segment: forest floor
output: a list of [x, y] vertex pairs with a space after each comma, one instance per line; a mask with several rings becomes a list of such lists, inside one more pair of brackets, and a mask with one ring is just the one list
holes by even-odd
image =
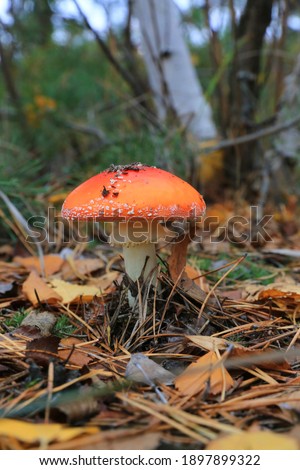
[[[128, 281], [123, 271], [123, 262], [119, 252], [106, 244], [83, 244], [63, 247], [60, 237], [42, 256], [20, 238], [13, 244], [7, 243], [0, 245], [0, 449], [300, 449], [300, 329], [300, 248], [299, 225], [288, 209], [273, 216], [268, 240], [240, 239], [238, 229], [227, 223], [227, 237], [223, 240], [219, 221], [199, 243], [190, 243], [186, 271], [180, 276], [174, 263], [174, 255], [179, 251], [169, 246], [160, 246], [158, 251], [160, 263], [159, 288], [138, 284], [136, 309], [129, 308], [127, 299]], [[231, 207], [224, 208], [217, 204], [208, 208], [209, 215], [229, 220]], [[17, 217], [12, 217], [11, 227], [18, 234]], [[169, 254], [173, 252], [173, 264], [169, 264]]]

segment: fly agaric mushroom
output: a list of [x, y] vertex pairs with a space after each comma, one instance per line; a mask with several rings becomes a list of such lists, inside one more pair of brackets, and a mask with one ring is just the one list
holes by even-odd
[[[109, 243], [122, 246], [125, 270], [130, 279], [135, 282], [143, 275], [143, 279], [155, 284], [157, 267], [155, 244], [160, 240], [166, 239], [167, 234], [166, 227], [171, 226], [171, 234], [173, 221], [195, 221], [202, 217], [205, 210], [205, 204], [201, 195], [190, 185], [176, 176], [166, 171], [139, 163], [134, 163], [127, 165], [111, 165], [108, 169], [89, 179], [76, 188], [67, 196], [62, 209], [62, 216], [67, 219], [106, 221], [112, 222], [112, 228]], [[129, 295], [129, 301], [132, 307], [134, 299]]]

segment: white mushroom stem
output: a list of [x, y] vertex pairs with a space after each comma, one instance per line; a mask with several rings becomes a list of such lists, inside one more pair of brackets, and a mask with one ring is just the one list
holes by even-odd
[[[150, 282], [155, 286], [157, 283], [157, 271], [156, 248], [155, 243], [160, 239], [164, 238], [165, 234], [164, 229], [157, 221], [150, 221], [143, 219], [144, 220], [133, 221], [133, 220], [118, 222], [114, 222], [110, 236], [110, 243], [117, 245], [122, 246], [125, 267], [125, 271], [129, 278], [134, 282], [141, 278], [141, 282]], [[135, 299], [129, 291], [128, 298], [130, 306], [134, 306]]]
[[125, 271], [132, 281], [137, 281], [143, 272], [143, 279], [148, 281], [152, 280], [152, 283], [155, 284], [157, 271], [156, 251], [154, 243], [149, 242], [149, 243], [138, 244], [127, 246], [123, 246], [123, 254], [125, 267]]

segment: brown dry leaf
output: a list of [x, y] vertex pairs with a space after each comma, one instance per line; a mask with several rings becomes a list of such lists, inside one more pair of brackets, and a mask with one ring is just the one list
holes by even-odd
[[60, 342], [60, 338], [53, 335], [51, 336], [36, 338], [27, 343], [26, 348], [26, 354], [25, 352], [26, 357], [31, 359], [38, 365], [43, 367], [47, 367], [50, 361], [57, 357], [58, 346]]
[[66, 427], [60, 424], [34, 424], [11, 419], [0, 419], [0, 441], [2, 437], [7, 437], [14, 438], [22, 442], [33, 444], [37, 442], [44, 446], [51, 442], [65, 442], [80, 435], [89, 434], [95, 434], [99, 432], [98, 427]]
[[[59, 255], [54, 255], [48, 254], [50, 255], [44, 255], [43, 260], [44, 264], [45, 276], [47, 277], [59, 271], [63, 265], [64, 261]], [[16, 256], [13, 261], [19, 264], [23, 267], [30, 271], [35, 270], [38, 274], [42, 274], [40, 259], [39, 257], [24, 257]]]
[[63, 266], [61, 271], [63, 280], [72, 280], [77, 278], [81, 279], [85, 278], [86, 275], [104, 267], [104, 263], [101, 259], [97, 258], [76, 259], [76, 260], [68, 258], [65, 262]]
[[186, 276], [190, 279], [204, 291], [209, 293], [209, 286], [205, 276], [201, 276], [201, 271], [189, 265], [186, 265], [185, 270]]
[[221, 437], [209, 443], [205, 450], [298, 450], [299, 447], [296, 439], [284, 435], [266, 431], [255, 431], [253, 432], [244, 432], [227, 436]]
[[[290, 364], [282, 357], [279, 361], [277, 357], [273, 362], [269, 357], [266, 361], [260, 360], [263, 358], [262, 353], [265, 355], [272, 354], [273, 350], [267, 348], [262, 351], [258, 350], [253, 350], [243, 346], [241, 344], [229, 341], [223, 338], [208, 336], [186, 336], [186, 339], [190, 342], [204, 350], [208, 351], [225, 350], [231, 347], [230, 352], [230, 359], [238, 358], [246, 360], [244, 365], [249, 366], [249, 360], [253, 361], [253, 365], [257, 365], [265, 369], [280, 370], [290, 370]], [[254, 360], [258, 358], [258, 363]], [[240, 365], [243, 365], [242, 360]]]
[[41, 303], [46, 302], [49, 304], [56, 304], [62, 301], [62, 297], [57, 292], [47, 285], [45, 281], [34, 271], [32, 271], [26, 280], [23, 284], [22, 289], [23, 293], [31, 303], [36, 307], [39, 303], [39, 299]]
[[96, 287], [102, 292], [108, 293], [115, 289], [115, 285], [113, 283], [118, 280], [121, 280], [122, 276], [123, 275], [116, 271], [111, 271], [107, 273], [106, 273], [102, 276], [94, 278], [92, 278], [88, 281], [88, 285], [94, 286]]
[[87, 354], [88, 350], [87, 348], [75, 349], [75, 346], [83, 342], [78, 339], [69, 337], [71, 338], [63, 338], [60, 343], [61, 347], [66, 349], [60, 349], [58, 354], [60, 358], [64, 361], [68, 359], [68, 363], [81, 367], [88, 364], [93, 358], [92, 358]]
[[259, 292], [258, 297], [260, 300], [269, 298], [274, 299], [289, 299], [296, 302], [300, 302], [300, 285], [295, 283], [277, 282], [269, 285]]
[[247, 300], [252, 301], [269, 298], [289, 298], [290, 295], [292, 299], [299, 300], [300, 296], [300, 285], [295, 282], [293, 278], [289, 276], [285, 276], [284, 278], [273, 283], [266, 285], [249, 284], [244, 286], [244, 296]]
[[252, 289], [248, 287], [246, 290], [247, 294], [247, 300], [269, 300], [282, 310], [282, 315], [288, 316], [295, 321], [295, 319], [300, 317], [300, 285], [291, 278], [287, 277], [282, 280], [268, 285], [269, 286], [258, 286], [254, 289], [252, 285]]
[[51, 408], [51, 415], [52, 419], [58, 418], [60, 423], [64, 418], [64, 422], [73, 423], [79, 422], [83, 420], [86, 422], [88, 417], [91, 417], [99, 412], [99, 403], [98, 399], [91, 394], [88, 387], [81, 387], [78, 391], [81, 396], [85, 396], [85, 399], [80, 401], [76, 400], [75, 401], [71, 400], [58, 405]]
[[[278, 370], [281, 371], [286, 370], [290, 370], [291, 366], [284, 357], [284, 355], [280, 358], [274, 354], [274, 350], [270, 348], [252, 350], [237, 344], [238, 343], [234, 343], [234, 348], [230, 354], [230, 359], [241, 359], [240, 365], [244, 365], [249, 366], [249, 361], [251, 366], [257, 366], [264, 369]], [[272, 354], [275, 357], [272, 360]], [[243, 360], [246, 362], [243, 364]]]
[[214, 367], [219, 361], [219, 360], [215, 352], [210, 351], [195, 362], [188, 366], [186, 370], [175, 379], [175, 386], [182, 395], [192, 396], [201, 393], [206, 387], [209, 382], [209, 392], [215, 395], [220, 393], [224, 390], [226, 391], [233, 386], [234, 382], [231, 376], [223, 366]]
[[58, 279], [53, 279], [49, 284], [54, 292], [60, 297], [62, 303], [66, 304], [79, 301], [86, 302], [91, 302], [95, 296], [101, 297], [102, 293], [100, 289], [94, 286], [88, 285], [84, 285], [74, 284]]

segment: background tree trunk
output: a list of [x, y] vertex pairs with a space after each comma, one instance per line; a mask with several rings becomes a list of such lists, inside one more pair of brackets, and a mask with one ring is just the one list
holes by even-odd
[[172, 0], [134, 0], [134, 13], [139, 21], [142, 38], [142, 44], [149, 81], [153, 94], [158, 115], [161, 121], [176, 119], [199, 140], [216, 138], [217, 133], [216, 127], [213, 120], [211, 108], [204, 96], [198, 79], [190, 58], [190, 54], [184, 40], [181, 25], [181, 19], [179, 11]]
[[[255, 119], [260, 89], [258, 79], [261, 68], [261, 60], [264, 38], [267, 29], [270, 24], [272, 15], [273, 0], [248, 0], [236, 30], [236, 55], [233, 62], [231, 78], [231, 87], [229, 137], [236, 137], [255, 131]], [[235, 187], [239, 187], [242, 180], [248, 191], [256, 193], [259, 188], [258, 179], [262, 168], [263, 160], [258, 147], [258, 143], [255, 141], [250, 144], [242, 145], [229, 149], [225, 157], [225, 172], [229, 182], [235, 181]]]

